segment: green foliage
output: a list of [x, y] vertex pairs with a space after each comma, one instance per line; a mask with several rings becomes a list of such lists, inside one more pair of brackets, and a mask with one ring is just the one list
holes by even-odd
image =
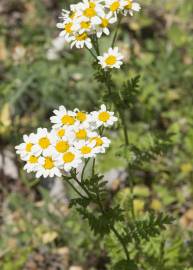
[[160, 155], [167, 152], [170, 147], [172, 146], [172, 142], [171, 137], [172, 139], [172, 134], [166, 134], [163, 138], [159, 136], [160, 137], [151, 136], [149, 145], [147, 145], [147, 147], [143, 149], [140, 147], [136, 145], [131, 144], [127, 146], [123, 145], [121, 147], [117, 152], [117, 156], [123, 156], [129, 162], [130, 166], [132, 166], [136, 168], [140, 167], [143, 163], [148, 162], [155, 159]]
[[139, 242], [144, 240], [148, 241], [152, 237], [154, 237], [161, 234], [161, 231], [166, 229], [166, 225], [172, 224], [173, 218], [169, 216], [162, 213], [156, 214], [152, 212], [144, 218], [143, 219], [135, 220], [128, 223], [126, 234], [125, 241], [131, 242], [132, 241]]
[[137, 265], [134, 263], [126, 260], [122, 260], [120, 261], [114, 265], [112, 269], [115, 270], [138, 270]]
[[139, 94], [140, 94], [139, 84], [140, 80], [140, 76], [139, 75], [132, 78], [123, 84], [122, 90], [120, 92], [121, 106], [123, 106], [127, 109], [132, 107], [137, 103]]
[[110, 208], [104, 213], [98, 213], [100, 214], [93, 213], [83, 208], [79, 208], [77, 209], [83, 218], [87, 220], [91, 229], [94, 233], [95, 235], [99, 235], [102, 237], [103, 237], [107, 234], [109, 234], [112, 228], [117, 221], [123, 221], [123, 218], [121, 209], [118, 206], [114, 208]]
[[[193, 2], [188, 0], [176, 1], [140, 1], [143, 6], [143, 12], [129, 20], [125, 19], [118, 36], [120, 48], [127, 62], [122, 70], [104, 74], [101, 69], [94, 72], [98, 83], [92, 79], [91, 58], [87, 52], [75, 50], [71, 51], [66, 47], [60, 52], [55, 60], [49, 60], [47, 54], [58, 31], [55, 27], [59, 9], [67, 7], [73, 0], [67, 2], [50, 0], [44, 1], [8, 1], [2, 0], [0, 24], [2, 22], [0, 45], [1, 76], [0, 95], [0, 127], [1, 147], [8, 146], [11, 150], [21, 139], [21, 134], [30, 131], [40, 125], [46, 126], [52, 109], [63, 103], [68, 108], [78, 107], [84, 110], [92, 109], [102, 103], [114, 102], [113, 109], [117, 109], [118, 113], [126, 123], [129, 137], [129, 146], [124, 144], [123, 134], [120, 130], [122, 121], [111, 134], [112, 144], [110, 151], [98, 160], [97, 167], [104, 172], [119, 169], [124, 176], [127, 161], [130, 167], [134, 188], [132, 196], [132, 187], [126, 187], [130, 182], [130, 178], [126, 179], [120, 173], [112, 177], [112, 188], [106, 192], [105, 181], [101, 176], [85, 177], [84, 185], [90, 192], [90, 198], [83, 190], [84, 198], [80, 198], [72, 192], [68, 193], [72, 207], [68, 216], [63, 213], [59, 204], [54, 202], [42, 189], [37, 191], [35, 185], [26, 193], [25, 188], [18, 189], [18, 181], [13, 182], [5, 178], [0, 191], [4, 218], [1, 226], [0, 253], [0, 268], [4, 270], [21, 269], [33, 250], [42, 246], [42, 236], [47, 231], [56, 231], [58, 235], [56, 240], [42, 247], [48, 246], [50, 250], [66, 245], [71, 248], [71, 260], [75, 265], [78, 261], [84, 265], [89, 261], [85, 268], [104, 270], [110, 258], [109, 269], [135, 269], [132, 260], [136, 261], [138, 269], [151, 270], [192, 270], [193, 260], [192, 230], [190, 213], [186, 218], [187, 211], [192, 209], [193, 179], [193, 128], [192, 124], [193, 114], [192, 75], [193, 41], [191, 29]], [[113, 225], [125, 240], [131, 259], [128, 261], [116, 237], [110, 230]], [[109, 36], [100, 43], [101, 52], [106, 50], [110, 43]], [[176, 222], [163, 231], [163, 227], [171, 222], [165, 213], [169, 213], [176, 218]], [[133, 195], [136, 218], [135, 222], [131, 217], [131, 200]], [[144, 197], [135, 190], [143, 185], [148, 191]], [[106, 214], [101, 214], [98, 197], [102, 203]], [[43, 207], [36, 206], [40, 199], [47, 203]], [[149, 209], [155, 209], [156, 213], [144, 216]], [[110, 85], [111, 96], [105, 86], [107, 80]], [[121, 225], [123, 220], [129, 222], [125, 229]], [[79, 218], [73, 208], [77, 209], [83, 218]], [[15, 194], [11, 195], [10, 186], [14, 186]], [[23, 214], [14, 220], [18, 210]], [[16, 248], [10, 241], [16, 239]], [[121, 192], [115, 196], [120, 188]], [[1, 175], [2, 182], [5, 176]], [[89, 229], [89, 225], [92, 229], [92, 234]], [[99, 67], [95, 62], [94, 67]], [[56, 210], [61, 210], [59, 215]], [[11, 203], [7, 203], [11, 197]], [[10, 224], [12, 217], [14, 222]]]

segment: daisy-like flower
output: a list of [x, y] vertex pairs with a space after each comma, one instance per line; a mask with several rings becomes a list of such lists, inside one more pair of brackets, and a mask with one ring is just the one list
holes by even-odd
[[50, 177], [58, 176], [59, 178], [62, 175], [59, 169], [56, 165], [56, 162], [53, 157], [54, 156], [48, 155], [44, 156], [39, 157], [37, 169], [36, 177], [38, 178], [42, 176], [45, 178], [49, 176]]
[[124, 11], [123, 13], [125, 16], [129, 13], [132, 17], [134, 12], [139, 12], [141, 8], [140, 4], [135, 1], [131, 0], [126, 0], [127, 3], [124, 7]]
[[33, 145], [33, 143], [35, 135], [36, 134], [32, 133], [29, 135], [25, 135], [23, 136], [23, 140], [24, 142], [15, 147], [17, 155], [18, 153], [23, 161], [24, 160], [26, 159], [24, 158], [28, 158], [31, 154], [32, 149]]
[[80, 110], [76, 108], [75, 110], [74, 108], [74, 112], [76, 113], [75, 119], [76, 117], [76, 121], [78, 121], [78, 123], [82, 124], [86, 124], [84, 123], [89, 124], [91, 122], [91, 118], [90, 114], [87, 113], [83, 111], [80, 111]]
[[52, 149], [51, 140], [51, 135], [46, 128], [38, 128], [37, 132], [33, 138], [32, 142], [33, 144], [31, 152], [36, 156], [38, 156], [45, 153], [50, 151]]
[[[72, 131], [67, 133], [66, 135], [62, 136], [57, 136], [57, 131], [53, 130], [51, 132], [51, 142], [53, 147], [52, 148], [51, 154], [55, 157], [56, 157], [68, 151], [69, 149], [73, 144], [75, 136], [73, 132]], [[46, 152], [46, 154], [49, 154], [49, 152]]]
[[80, 124], [78, 123], [77, 122], [74, 126], [73, 131], [74, 129], [74, 134], [75, 138], [77, 141], [82, 140], [87, 140], [87, 139], [90, 135], [90, 126], [88, 122], [85, 122]]
[[89, 139], [90, 142], [93, 142], [94, 140], [95, 144], [95, 149], [97, 153], [105, 153], [106, 149], [107, 148], [108, 148], [111, 142], [107, 137], [102, 137], [97, 134], [99, 133], [93, 132], [91, 135], [91, 137]]
[[57, 161], [57, 166], [61, 168], [62, 169], [67, 172], [71, 170], [72, 168], [76, 168], [82, 163], [81, 156], [79, 151], [73, 147], [70, 147], [67, 152], [63, 153], [59, 158]]
[[69, 138], [73, 136], [73, 134], [71, 126], [66, 126], [64, 127], [56, 128], [52, 129], [51, 133], [52, 133], [54, 137], [58, 137], [60, 139], [65, 136]]
[[79, 148], [80, 153], [83, 158], [88, 158], [97, 156], [96, 155], [96, 151], [95, 146], [96, 142], [94, 141], [80, 141], [76, 143], [75, 142], [75, 146], [78, 150]]
[[103, 54], [103, 56], [98, 56], [99, 63], [102, 67], [104, 69], [113, 68], [117, 68], [119, 69], [122, 64], [123, 57], [120, 53], [119, 54], [118, 47], [114, 47], [116, 48], [109, 48], [108, 52]]
[[101, 23], [100, 17], [104, 15], [104, 7], [99, 3], [102, 1], [95, 1], [83, 0], [83, 2], [80, 2], [78, 5], [78, 10], [79, 8], [78, 15], [80, 17], [89, 19], [92, 24], [97, 25]]
[[81, 34], [78, 33], [73, 36], [71, 40], [71, 48], [75, 46], [76, 48], [80, 48], [79, 49], [84, 47], [85, 46], [90, 49], [92, 48], [92, 43], [90, 38], [87, 33], [88, 32], [84, 32]]
[[107, 35], [111, 34], [110, 33], [109, 28], [107, 27], [111, 26], [109, 25], [115, 23], [117, 20], [118, 19], [114, 16], [113, 15], [110, 11], [107, 15], [106, 13], [102, 18], [101, 16], [101, 22], [98, 28], [96, 33], [98, 38], [100, 38], [101, 37], [103, 33]]
[[67, 111], [65, 107], [64, 106], [60, 106], [58, 110], [55, 110], [53, 111], [55, 115], [50, 118], [51, 122], [51, 123], [55, 124], [53, 126], [53, 128], [57, 128], [64, 127], [69, 126], [67, 127], [73, 126], [76, 120], [75, 118], [76, 114], [76, 113], [71, 111]]
[[110, 11], [111, 12], [116, 14], [120, 11], [123, 10], [127, 3], [126, 0], [106, 0], [106, 6]]
[[62, 9], [62, 13], [60, 18], [64, 21], [71, 19], [74, 19], [75, 18], [77, 9], [76, 10], [77, 5], [75, 4], [76, 5], [72, 5], [74, 4], [70, 5], [70, 10], [68, 10]]
[[73, 27], [74, 23], [73, 20], [69, 19], [70, 20], [66, 20], [66, 21], [61, 23], [57, 23], [57, 28], [62, 29], [62, 30], [59, 35], [60, 37], [64, 37], [67, 42], [70, 42], [71, 38], [72, 40], [73, 34]]
[[101, 105], [101, 109], [98, 111], [96, 111], [92, 112], [93, 120], [94, 120], [97, 127], [104, 126], [106, 127], [111, 126], [117, 121], [117, 117], [114, 116], [114, 112], [107, 111], [106, 107], [103, 103], [103, 105]]
[[39, 164], [38, 161], [39, 163], [39, 157], [31, 154], [27, 159], [27, 157], [25, 158], [26, 162], [26, 164], [24, 166], [24, 170], [28, 171], [26, 172], [28, 173], [32, 172], [36, 172], [38, 168]]
[[80, 17], [79, 17], [75, 20], [74, 25], [72, 29], [74, 30], [74, 32], [81, 34], [83, 34], [85, 32], [90, 32], [92, 28], [92, 24], [88, 18]]

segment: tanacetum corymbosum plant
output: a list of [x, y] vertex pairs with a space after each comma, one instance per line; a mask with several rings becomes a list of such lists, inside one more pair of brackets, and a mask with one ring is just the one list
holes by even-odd
[[[17, 153], [25, 163], [24, 168], [27, 172], [34, 172], [37, 178], [42, 177], [62, 177], [73, 189], [77, 193], [77, 198], [71, 200], [71, 206], [75, 207], [82, 217], [88, 221], [91, 229], [95, 234], [104, 239], [113, 234], [115, 238], [115, 250], [113, 246], [109, 253], [111, 260], [109, 269], [122, 270], [145, 269], [146, 261], [144, 263], [142, 243], [160, 234], [166, 224], [170, 224], [172, 219], [166, 215], [150, 213], [141, 219], [135, 215], [133, 192], [133, 173], [144, 161], [149, 162], [165, 150], [170, 143], [169, 136], [163, 139], [155, 138], [154, 143], [150, 149], [143, 151], [129, 142], [127, 119], [129, 110], [135, 105], [139, 91], [139, 75], [127, 81], [118, 90], [112, 79], [112, 73], [114, 69], [120, 69], [124, 61], [123, 56], [115, 45], [120, 24], [123, 16], [132, 16], [142, 8], [135, 0], [91, 0], [93, 1], [84, 0], [78, 3], [70, 5], [69, 10], [63, 10], [57, 27], [61, 29], [60, 36], [64, 37], [66, 43], [70, 44], [71, 48], [87, 49], [93, 58], [93, 67], [95, 71], [95, 79], [105, 86], [102, 96], [106, 105], [102, 104], [99, 110], [88, 113], [79, 109], [67, 110], [63, 105], [53, 111], [54, 115], [50, 118], [52, 125], [50, 132], [45, 128], [38, 128], [36, 133], [23, 136], [24, 142], [16, 147]], [[124, 145], [120, 146], [120, 154], [127, 162], [127, 183], [130, 188], [131, 194], [129, 204], [130, 218], [125, 218], [125, 213], [119, 204], [107, 204], [108, 195], [106, 189], [106, 183], [100, 173], [96, 172], [95, 163], [98, 154], [104, 154], [111, 143], [110, 139], [103, 135], [106, 128], [113, 126], [118, 121], [124, 136]], [[105, 52], [101, 52], [100, 39], [104, 36], [109, 36], [113, 28], [113, 33], [111, 47]], [[85, 177], [85, 170], [89, 168], [87, 164], [91, 164], [89, 177]], [[158, 262], [158, 266], [163, 267], [161, 258]], [[97, 206], [93, 212], [93, 204]], [[130, 252], [134, 246], [135, 252]], [[163, 244], [160, 253], [163, 251]], [[80, 167], [82, 168], [79, 176]]]

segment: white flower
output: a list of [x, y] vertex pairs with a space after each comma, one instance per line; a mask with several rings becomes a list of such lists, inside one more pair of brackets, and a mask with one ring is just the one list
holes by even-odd
[[78, 141], [81, 140], [86, 140], [89, 136], [90, 132], [91, 132], [89, 123], [87, 122], [83, 122], [85, 123], [76, 123], [73, 128], [74, 132], [75, 139]]
[[90, 38], [86, 32], [81, 33], [83, 34], [76, 34], [72, 37], [71, 42], [71, 49], [74, 45], [76, 48], [80, 48], [79, 49], [84, 47], [85, 46], [90, 49], [92, 48], [92, 43]]
[[124, 7], [124, 15], [127, 15], [128, 12], [131, 16], [133, 16], [133, 12], [139, 12], [141, 8], [141, 6], [139, 5], [140, 4], [132, 0], [126, 0], [127, 3]]
[[106, 127], [111, 126], [117, 121], [117, 117], [114, 116], [114, 112], [110, 112], [106, 110], [106, 106], [103, 104], [102, 106], [101, 104], [101, 109], [98, 111], [96, 111], [92, 112], [93, 119], [95, 122], [97, 127], [104, 126]]
[[108, 30], [109, 25], [115, 23], [117, 20], [118, 19], [114, 16], [113, 15], [110, 11], [109, 13], [104, 15], [104, 16], [100, 18], [101, 20], [101, 22], [98, 29], [97, 28], [97, 33], [96, 33], [98, 38], [100, 38], [101, 37], [103, 33], [107, 35], [111, 34], [110, 33], [109, 28]]
[[80, 17], [89, 19], [92, 24], [97, 25], [101, 23], [100, 17], [104, 15], [104, 7], [99, 3], [102, 1], [95, 1], [83, 0], [83, 2], [79, 2], [78, 7], [78, 12], [77, 12]]
[[88, 18], [80, 17], [75, 20], [73, 28], [74, 32], [81, 34], [83, 34], [85, 32], [90, 32], [92, 28], [92, 24]]
[[59, 169], [56, 165], [56, 161], [54, 160], [52, 156], [46, 156], [48, 155], [39, 157], [39, 159], [37, 169], [36, 177], [38, 178], [42, 176], [46, 178], [46, 177], [50, 176], [49, 177], [57, 176], [60, 177], [62, 175]]
[[102, 137], [95, 132], [94, 132], [90, 134], [92, 136], [89, 139], [89, 141], [92, 141], [90, 142], [94, 141], [95, 143], [95, 149], [97, 153], [105, 153], [106, 149], [107, 148], [108, 148], [111, 142], [107, 137]]
[[75, 117], [76, 116], [75, 112], [69, 111], [68, 112], [64, 106], [60, 106], [59, 109], [60, 110], [55, 110], [53, 111], [55, 115], [50, 118], [51, 122], [51, 123], [55, 124], [53, 126], [53, 128], [58, 128], [63, 127], [75, 125], [74, 124], [76, 120]]
[[118, 51], [118, 47], [114, 47], [116, 48], [109, 48], [108, 52], [103, 54], [103, 56], [98, 56], [99, 63], [102, 67], [104, 69], [113, 68], [117, 68], [119, 69], [122, 64], [123, 57]]
[[24, 166], [24, 170], [28, 171], [26, 172], [28, 173], [37, 171], [38, 167], [39, 157], [36, 156], [31, 154], [28, 158], [25, 158], [26, 162], [26, 164]]
[[52, 149], [51, 140], [51, 135], [46, 128], [38, 128], [37, 132], [33, 138], [32, 143], [33, 141], [32, 151], [31, 149], [32, 153], [36, 156], [40, 156], [38, 155], [43, 154], [47, 152], [48, 150], [48, 152]]
[[72, 138], [73, 135], [72, 128], [71, 126], [64, 126], [66, 127], [53, 128], [51, 131], [51, 135], [58, 138], [58, 139], [62, 139], [64, 136], [68, 138]]
[[117, 13], [116, 14], [121, 10], [123, 10], [124, 6], [126, 6], [127, 3], [126, 0], [106, 0], [106, 7], [110, 9], [109, 10], [113, 13]]
[[83, 111], [80, 111], [80, 110], [76, 108], [75, 110], [74, 108], [74, 112], [76, 113], [75, 119], [76, 117], [76, 120], [80, 123], [89, 123], [91, 120], [91, 118], [89, 114]]
[[29, 135], [25, 135], [23, 136], [23, 140], [24, 142], [15, 147], [17, 155], [18, 154], [19, 154], [21, 159], [24, 160], [25, 160], [26, 156], [28, 158], [31, 154], [32, 149], [33, 145], [33, 143], [35, 135], [36, 134], [32, 133]]
[[70, 5], [70, 10], [68, 10], [62, 9], [62, 13], [61, 15], [63, 16], [59, 17], [64, 21], [68, 21], [66, 20], [73, 19], [76, 15], [76, 5]]
[[66, 38], [65, 39], [65, 41], [70, 42], [71, 38], [72, 40], [73, 32], [73, 22], [72, 20], [68, 20], [68, 21], [60, 23], [57, 23], [57, 28], [64, 29], [60, 32], [59, 36], [62, 37]]
[[[57, 158], [57, 156], [62, 154], [68, 151], [69, 149], [73, 144], [75, 137], [74, 133], [72, 131], [68, 132], [64, 135], [62, 136], [58, 136], [58, 131], [54, 130], [52, 130], [51, 133], [51, 141], [53, 148], [52, 146], [51, 152], [46, 151], [47, 156], [50, 153], [56, 158]], [[59, 130], [60, 135], [62, 135], [62, 130], [63, 129]]]
[[81, 153], [74, 148], [75, 147], [70, 147], [68, 151], [59, 156], [58, 160], [57, 161], [57, 166], [64, 170], [64, 171], [69, 171], [73, 168], [77, 168], [81, 163], [82, 162], [80, 154]]
[[79, 148], [80, 153], [83, 158], [88, 158], [97, 156], [96, 155], [96, 151], [95, 146], [96, 142], [94, 141], [90, 142], [92, 141], [80, 141], [76, 143], [75, 142], [75, 146], [78, 150]]
[[64, 106], [60, 106], [58, 110], [54, 110], [55, 115], [51, 117], [51, 121], [54, 125], [53, 129], [49, 132], [46, 128], [38, 128], [37, 133], [33, 133], [28, 136], [24, 134], [24, 142], [16, 147], [16, 151], [26, 163], [23, 168], [28, 172], [36, 172], [36, 178], [41, 176], [46, 177], [61, 176], [63, 171], [69, 172], [73, 168], [77, 168], [82, 163], [82, 159], [94, 157], [99, 153], [104, 153], [110, 144], [110, 140], [108, 138], [100, 136], [97, 132], [93, 132], [94, 129], [97, 129], [102, 126], [107, 127], [112, 125], [117, 119], [112, 112], [107, 111], [106, 106], [101, 104], [101, 110], [89, 113], [83, 112], [76, 109], [73, 111], [68, 111]]

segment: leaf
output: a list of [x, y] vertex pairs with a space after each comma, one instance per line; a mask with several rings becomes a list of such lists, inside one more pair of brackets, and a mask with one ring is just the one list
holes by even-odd
[[138, 270], [138, 268], [136, 264], [132, 261], [124, 260], [122, 260], [120, 261], [114, 265], [113, 270]]
[[143, 240], [144, 239], [147, 241], [151, 238], [156, 236], [160, 234], [162, 230], [166, 230], [166, 225], [168, 225], [172, 223], [174, 219], [168, 215], [164, 215], [163, 213], [159, 213], [157, 216], [153, 211], [149, 214], [145, 218], [136, 220], [129, 223], [127, 228], [125, 240], [126, 242], [130, 241], [139, 242]]

